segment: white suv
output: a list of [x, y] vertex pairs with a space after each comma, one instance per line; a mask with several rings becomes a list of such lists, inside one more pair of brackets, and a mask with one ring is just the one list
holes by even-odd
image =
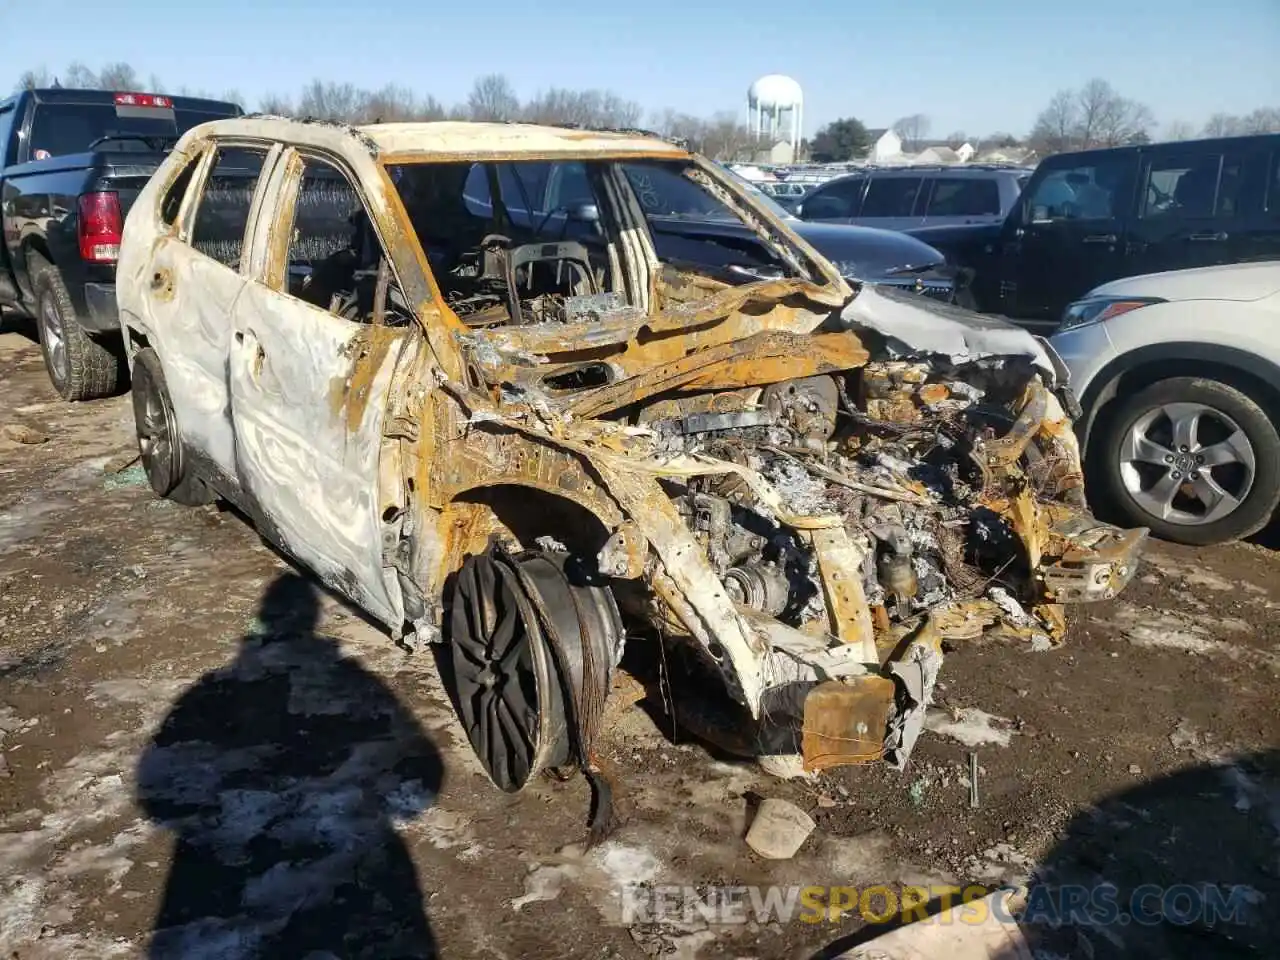
[[1268, 524], [1280, 498], [1280, 292], [1280, 262], [1272, 261], [1193, 269], [1138, 276], [1104, 284], [1069, 306], [1051, 342], [1071, 372], [1071, 384], [1085, 413], [1077, 420], [1092, 491], [1098, 491], [1132, 523], [1146, 526], [1162, 538], [1190, 544], [1210, 544], [1248, 536]]

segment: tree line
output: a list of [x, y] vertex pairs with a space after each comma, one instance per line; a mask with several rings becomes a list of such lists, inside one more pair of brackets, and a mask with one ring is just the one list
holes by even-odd
[[[476, 78], [464, 101], [447, 106], [431, 94], [421, 94], [403, 85], [389, 84], [373, 90], [345, 83], [314, 79], [294, 96], [268, 92], [253, 106], [259, 113], [361, 124], [381, 122], [442, 120], [511, 121], [577, 125], [590, 128], [623, 129], [646, 128], [664, 136], [682, 139], [693, 149], [715, 159], [739, 159], [750, 154], [756, 143], [734, 111], [723, 111], [706, 118], [668, 109], [651, 113], [646, 120], [641, 105], [608, 90], [551, 88], [522, 100], [506, 75], [494, 73]], [[85, 89], [140, 90], [229, 101], [249, 110], [247, 100], [236, 89], [216, 92], [184, 86], [170, 89], [155, 74], [145, 79], [128, 63], [110, 63], [95, 71], [81, 63], [74, 63], [58, 75], [46, 69], [28, 70], [19, 78], [16, 89], [57, 86]]]
[[[391, 83], [375, 90], [316, 78], [294, 96], [271, 93], [260, 98], [255, 107], [259, 112], [359, 124], [442, 119], [573, 124], [590, 128], [633, 129], [642, 126], [661, 135], [686, 141], [690, 148], [718, 160], [746, 160], [761, 147], [733, 110], [702, 117], [668, 108], [645, 115], [640, 104], [608, 90], [551, 88], [522, 100], [505, 74], [493, 73], [476, 78], [464, 101], [447, 106], [433, 96]], [[1078, 89], [1059, 90], [1038, 115], [1030, 132], [1022, 139], [1005, 132], [971, 138], [957, 130], [938, 141], [927, 141], [932, 121], [922, 112], [899, 118], [891, 126], [909, 153], [939, 142], [955, 148], [968, 141], [978, 148], [1027, 147], [1042, 156], [1066, 151], [1165, 140], [1280, 132], [1280, 108], [1264, 107], [1243, 115], [1215, 114], [1201, 128], [1176, 120], [1159, 132], [1152, 111], [1142, 103], [1124, 96], [1102, 78], [1094, 78]], [[188, 87], [168, 88], [153, 74], [144, 80], [128, 62], [109, 63], [96, 71], [77, 61], [57, 75], [44, 68], [23, 72], [15, 88], [53, 87], [140, 90], [225, 100], [249, 109], [246, 99], [234, 88], [217, 93]], [[815, 162], [841, 162], [865, 157], [874, 143], [873, 135], [859, 118], [847, 117], [830, 122], [802, 145], [802, 153]]]

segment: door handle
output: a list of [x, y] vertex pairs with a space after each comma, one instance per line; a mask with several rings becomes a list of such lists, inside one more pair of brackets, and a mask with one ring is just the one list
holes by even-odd
[[1189, 235], [1187, 239], [1192, 242], [1223, 242], [1227, 240], [1229, 236], [1227, 232], [1220, 232], [1195, 234]]
[[1082, 242], [1089, 244], [1115, 244], [1119, 238], [1114, 234], [1103, 234], [1101, 235], [1088, 235], [1082, 238]]

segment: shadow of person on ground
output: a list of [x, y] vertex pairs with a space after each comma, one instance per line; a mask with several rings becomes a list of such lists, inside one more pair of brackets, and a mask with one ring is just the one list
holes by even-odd
[[440, 756], [416, 720], [381, 681], [341, 653], [335, 640], [316, 634], [319, 600], [311, 583], [292, 573], [279, 576], [264, 592], [256, 628], [243, 638], [235, 661], [204, 676], [175, 703], [140, 760], [137, 775], [139, 806], [176, 836], [173, 859], [148, 956], [157, 959], [215, 955], [221, 958], [419, 958], [436, 956], [415, 868], [393, 824], [431, 806], [444, 776]]
[[1201, 763], [1107, 798], [1076, 817], [1036, 871], [1022, 922], [1029, 941], [1047, 954], [1105, 960], [1178, 960], [1182, 958], [1280, 957], [1280, 925], [1274, 919], [1280, 900], [1280, 749], [1221, 760], [1197, 746]]
[[[1024, 900], [998, 919], [1017, 920], [1027, 942], [991, 953], [990, 960], [1027, 960], [1028, 956], [1071, 960], [1191, 960], [1280, 957], [1280, 925], [1275, 922], [1275, 906], [1280, 903], [1280, 748], [1234, 758], [1216, 757], [1201, 736], [1188, 732], [1197, 764], [1106, 798], [1075, 816], [1034, 872]], [[907, 956], [886, 951], [876, 940], [902, 923], [868, 924], [818, 951], [811, 960], [843, 960]], [[944, 902], [934, 899], [924, 912], [930, 917], [942, 911]], [[959, 888], [982, 884], [974, 877], [958, 877]]]

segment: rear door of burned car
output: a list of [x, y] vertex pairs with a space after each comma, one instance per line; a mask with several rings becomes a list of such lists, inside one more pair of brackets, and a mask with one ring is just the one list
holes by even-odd
[[121, 315], [126, 326], [140, 326], [161, 358], [187, 455], [199, 460], [204, 470], [215, 475], [219, 484], [236, 484], [235, 443], [230, 419], [226, 367], [230, 338], [229, 318], [246, 284], [249, 257], [246, 239], [261, 201], [261, 189], [280, 153], [279, 147], [259, 142], [202, 142], [168, 161], [157, 177], [166, 177], [154, 208], [130, 217], [119, 272]]
[[235, 434], [237, 468], [250, 510], [263, 532], [334, 588], [395, 629], [402, 623], [401, 592], [390, 555], [398, 540], [392, 532], [384, 559], [384, 531], [391, 530], [404, 501], [390, 492], [399, 481], [381, 477], [387, 409], [398, 364], [416, 351], [419, 327], [406, 299], [361, 178], [342, 159], [317, 152], [289, 149], [276, 168], [253, 238], [253, 277], [232, 312], [228, 376]]

